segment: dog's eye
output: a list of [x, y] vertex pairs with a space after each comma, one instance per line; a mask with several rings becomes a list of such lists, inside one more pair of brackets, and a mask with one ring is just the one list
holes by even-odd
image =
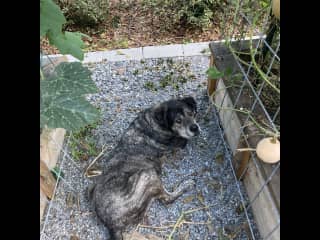
[[193, 116], [193, 112], [187, 112], [188, 117], [189, 116]]
[[182, 121], [179, 117], [177, 120], [176, 118], [176, 123], [180, 124]]

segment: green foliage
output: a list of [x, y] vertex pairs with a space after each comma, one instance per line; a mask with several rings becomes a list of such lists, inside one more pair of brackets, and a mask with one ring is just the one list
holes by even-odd
[[206, 72], [209, 78], [212, 79], [218, 79], [223, 77], [227, 77], [231, 76], [232, 72], [233, 72], [232, 68], [228, 67], [224, 70], [224, 72], [219, 71], [215, 66], [211, 66], [213, 67], [209, 67], [209, 68]]
[[151, 9], [153, 9], [154, 15], [160, 19], [166, 29], [171, 29], [178, 26], [189, 28], [208, 28], [211, 24], [212, 19], [214, 15], [214, 12], [220, 1], [221, 0], [144, 0], [144, 4]]
[[54, 0], [61, 8], [63, 13], [66, 17], [68, 21], [68, 24], [74, 24], [81, 27], [88, 27], [86, 26], [92, 27], [100, 23], [105, 20], [108, 15], [109, 1], [107, 0], [74, 0], [72, 1], [68, 0]]
[[156, 88], [154, 83], [149, 81], [147, 81], [144, 85], [145, 88], [151, 91], [157, 91], [157, 88]]
[[135, 69], [133, 73], [134, 77], [135, 76], [139, 74], [139, 70], [137, 69]]
[[56, 35], [60, 34], [62, 30], [62, 25], [67, 22], [66, 21], [58, 6], [55, 4], [50, 0], [40, 0], [40, 37], [46, 36], [45, 35], [50, 31], [52, 35]]
[[53, 174], [53, 176], [57, 181], [59, 177], [63, 178], [64, 176], [64, 174], [58, 166], [55, 166], [54, 168], [49, 171]]
[[92, 130], [96, 129], [99, 123], [101, 122], [95, 122], [93, 123], [81, 128], [77, 131], [70, 135], [70, 139], [69, 144], [72, 159], [77, 160], [85, 161], [89, 159], [90, 156], [94, 156], [98, 155], [99, 151], [99, 150], [93, 137], [92, 136]]
[[231, 76], [231, 75], [233, 71], [234, 70], [230, 67], [227, 67], [225, 70], [224, 74], [227, 76]]
[[99, 114], [98, 110], [91, 105], [84, 97], [85, 94], [96, 93], [97, 89], [91, 78], [91, 74], [89, 70], [81, 65], [78, 61], [71, 63], [61, 63], [56, 68], [54, 74], [45, 79], [40, 81], [41, 98], [40, 105], [40, 121], [41, 127], [46, 126], [50, 128], [64, 128], [67, 130], [76, 130], [87, 125], [88, 124], [97, 121]]
[[66, 54], [70, 54], [80, 60], [83, 60], [83, 55], [82, 48], [85, 46], [81, 39], [83, 35], [80, 33], [63, 32], [62, 29], [64, 23], [65, 25], [66, 20], [59, 8], [52, 0], [40, 0], [40, 37], [44, 37], [44, 36], [48, 37], [50, 44], [54, 45], [58, 48], [61, 53]]
[[187, 82], [187, 81], [195, 79], [195, 75], [193, 73], [190, 68], [190, 64], [187, 62], [175, 61], [171, 58], [166, 59], [160, 58], [157, 61], [156, 65], [150, 68], [146, 67], [145, 66], [145, 70], [158, 72], [160, 71], [166, 74], [157, 82], [151, 82], [149, 81], [145, 83], [144, 87], [149, 90], [152, 91], [156, 91], [159, 89], [164, 89], [170, 86], [174, 89], [178, 90], [181, 86]]
[[72, 55], [78, 59], [83, 59], [84, 55], [82, 50], [81, 49], [85, 46], [81, 39], [82, 35], [83, 34], [79, 33], [65, 32], [64, 34], [60, 34], [55, 37], [52, 37], [51, 34], [48, 34], [49, 42], [51, 45], [55, 45], [59, 50], [61, 54], [65, 54], [72, 53]]
[[[91, 72], [78, 62], [72, 63], [62, 63], [57, 66], [52, 74], [45, 78], [43, 73], [40, 68], [41, 79], [40, 82], [40, 127], [57, 128], [63, 128], [67, 130], [76, 130], [89, 124], [96, 121], [100, 116], [99, 111], [88, 102], [85, 98], [85, 94], [96, 93], [97, 89], [91, 78]], [[62, 30], [63, 25], [67, 22], [59, 7], [51, 0], [40, 0], [40, 38], [45, 36], [49, 39], [49, 43], [56, 46], [59, 50], [61, 54], [70, 54], [82, 61], [84, 56], [82, 49], [84, 45], [81, 38], [85, 35], [80, 33], [64, 32]]]
[[119, 15], [118, 17], [117, 15], [113, 17], [111, 21], [111, 24], [113, 28], [118, 28], [120, 24], [121, 20]]
[[215, 66], [211, 67], [206, 71], [206, 72], [209, 78], [212, 79], [218, 79], [223, 77], [224, 75], [224, 73], [219, 71]]

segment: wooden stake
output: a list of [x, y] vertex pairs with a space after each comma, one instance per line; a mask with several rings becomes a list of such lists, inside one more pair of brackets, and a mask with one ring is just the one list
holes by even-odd
[[245, 169], [248, 165], [248, 164], [250, 157], [250, 151], [242, 151], [241, 153], [240, 151], [241, 156], [239, 166], [236, 170], [236, 175], [238, 180], [239, 180], [241, 175], [242, 175], [245, 170]]
[[[218, 79], [212, 79], [209, 77], [208, 76], [207, 83], [207, 92], [210, 97], [215, 90], [216, 90], [217, 80]], [[209, 67], [215, 66], [214, 65], [214, 57], [211, 53], [210, 59], [210, 63]]]
[[40, 160], [40, 187], [44, 194], [50, 199], [52, 199], [53, 194], [56, 183], [56, 181], [52, 174], [45, 163], [44, 162]]

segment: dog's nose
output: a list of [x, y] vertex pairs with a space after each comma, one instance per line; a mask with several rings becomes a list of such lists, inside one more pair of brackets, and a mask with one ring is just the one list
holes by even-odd
[[199, 131], [198, 126], [196, 124], [192, 124], [190, 127], [190, 131], [195, 133]]

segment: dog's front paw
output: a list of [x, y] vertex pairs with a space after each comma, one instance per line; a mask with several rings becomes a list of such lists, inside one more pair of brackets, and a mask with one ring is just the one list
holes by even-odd
[[171, 145], [173, 148], [177, 148], [184, 149], [186, 146], [188, 142], [188, 140], [184, 138], [180, 137], [177, 137], [173, 138], [171, 143], [173, 144]]
[[181, 139], [180, 144], [180, 148], [183, 149], [185, 148], [188, 142], [189, 141], [185, 139]]

